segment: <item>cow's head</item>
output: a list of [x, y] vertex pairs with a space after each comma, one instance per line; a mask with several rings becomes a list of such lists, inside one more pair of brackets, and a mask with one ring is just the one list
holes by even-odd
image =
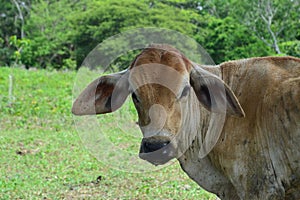
[[185, 125], [188, 121], [193, 120], [189, 115], [199, 109], [199, 102], [208, 110], [212, 112], [222, 112], [226, 111], [227, 114], [243, 117], [244, 113], [232, 91], [222, 80], [207, 71], [195, 66], [182, 54], [174, 48], [166, 45], [151, 45], [140, 53], [132, 63], [128, 70], [119, 73], [103, 76], [92, 82], [79, 96], [75, 101], [73, 105], [72, 112], [76, 115], [83, 115], [102, 114], [114, 111], [123, 105], [128, 95], [131, 95], [139, 117], [138, 122], [144, 137], [142, 140], [140, 150], [140, 157], [154, 164], [163, 164], [173, 158], [178, 157], [179, 151], [180, 136], [186, 129]]

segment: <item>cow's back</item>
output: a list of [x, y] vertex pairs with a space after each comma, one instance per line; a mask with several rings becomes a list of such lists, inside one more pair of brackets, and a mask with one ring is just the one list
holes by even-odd
[[299, 199], [300, 197], [300, 157], [300, 59], [289, 57], [265, 57], [263, 58], [255, 58], [229, 62], [220, 65], [223, 80], [230, 86], [237, 97], [246, 114], [245, 118], [241, 119], [229, 117], [225, 123], [224, 130], [218, 143], [210, 156], [215, 165], [229, 178], [238, 191], [240, 196], [246, 199], [276, 199], [278, 198]]

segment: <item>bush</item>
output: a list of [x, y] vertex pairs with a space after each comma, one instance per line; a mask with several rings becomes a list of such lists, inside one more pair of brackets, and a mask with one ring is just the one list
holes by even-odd
[[270, 54], [271, 49], [265, 45], [262, 41], [250, 33], [247, 27], [241, 24], [236, 20], [230, 17], [226, 17], [225, 19], [219, 19], [211, 17], [208, 23], [208, 29], [210, 30], [205, 38], [204, 44], [203, 45], [216, 63], [220, 63], [225, 61], [246, 58], [250, 57], [265, 56]]
[[280, 46], [281, 49], [284, 54], [297, 57], [300, 57], [300, 41], [298, 40], [294, 41], [289, 41], [281, 43]]

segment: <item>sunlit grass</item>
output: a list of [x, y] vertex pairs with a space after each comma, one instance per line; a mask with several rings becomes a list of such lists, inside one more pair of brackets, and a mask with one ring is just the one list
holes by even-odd
[[[0, 68], [0, 174], [0, 199], [135, 199], [215, 199], [214, 195], [208, 194], [186, 176], [177, 162], [160, 170], [143, 173], [137, 173], [119, 170], [115, 165], [104, 160], [97, 160], [90, 152], [83, 143], [75, 129], [73, 118], [70, 111], [72, 102], [72, 89], [75, 76], [75, 72], [28, 71], [19, 69]], [[108, 115], [102, 118], [96, 117], [106, 133], [106, 136], [115, 147], [120, 147], [122, 151], [129, 152], [137, 157], [137, 151], [140, 141], [138, 129], [135, 125], [135, 114], [132, 105], [128, 103], [128, 108], [116, 115]], [[8, 76], [11, 72], [14, 77], [14, 101], [12, 105], [8, 106]], [[122, 134], [114, 124], [126, 122], [125, 118], [129, 120], [132, 125], [128, 130], [132, 129], [135, 133]], [[116, 117], [124, 115], [128, 118]]]

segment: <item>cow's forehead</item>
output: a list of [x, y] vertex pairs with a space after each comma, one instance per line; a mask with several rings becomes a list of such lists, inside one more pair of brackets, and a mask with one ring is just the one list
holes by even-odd
[[[182, 89], [189, 81], [189, 73], [191, 69], [191, 63], [181, 52], [174, 48], [170, 46], [166, 45], [151, 45], [143, 50], [136, 58], [132, 64], [130, 68], [130, 74], [129, 78], [132, 92], [133, 91], [139, 90], [139, 93], [145, 93], [145, 97], [150, 93], [159, 95], [161, 92], [166, 90], [166, 88], [176, 95], [179, 94]], [[147, 85], [147, 87], [141, 87]]]
[[158, 64], [164, 65], [170, 67], [179, 72], [183, 74], [190, 71], [191, 65], [191, 63], [181, 52], [174, 48], [168, 45], [151, 45], [143, 50], [136, 58], [134, 62], [132, 64], [130, 68], [130, 69], [135, 68], [147, 64], [150, 68], [152, 66], [148, 64]]
[[[187, 58], [176, 49], [170, 46], [160, 46], [155, 45], [144, 49], [136, 58], [132, 64], [130, 68], [130, 74], [129, 78], [132, 91], [134, 91], [139, 88], [139, 90], [148, 93], [153, 90], [154, 91], [163, 91], [166, 87], [174, 94], [178, 94], [181, 90], [189, 81], [189, 73], [191, 66], [191, 64]], [[161, 87], [152, 88], [152, 84], [160, 85]], [[148, 87], [140, 87], [145, 85], [148, 85]]]
[[[149, 92], [152, 90], [148, 88], [154, 85], [159, 85], [162, 87], [155, 87], [154, 91], [164, 90], [162, 88], [167, 88], [175, 94], [179, 93], [182, 88], [189, 83], [189, 76], [186, 71], [183, 73], [167, 65], [162, 64], [158, 63], [147, 63], [149, 64], [144, 64], [130, 69], [129, 81], [131, 86], [132, 92], [139, 88], [144, 88], [145, 92]], [[148, 85], [148, 87], [141, 87], [145, 85]]]

